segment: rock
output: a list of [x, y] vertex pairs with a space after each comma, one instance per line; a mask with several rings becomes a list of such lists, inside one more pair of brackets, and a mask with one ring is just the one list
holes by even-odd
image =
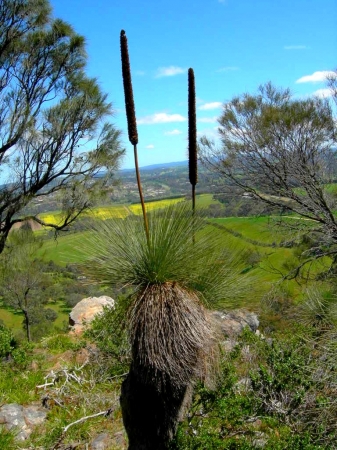
[[127, 448], [127, 444], [125, 435], [125, 431], [122, 430], [118, 432], [117, 431], [114, 435], [113, 440], [114, 445], [115, 445], [123, 449], [125, 449]]
[[30, 435], [34, 427], [41, 424], [46, 419], [47, 413], [39, 407], [32, 405], [27, 407], [14, 403], [10, 404], [4, 405], [0, 408], [0, 424], [3, 424], [8, 430], [15, 429], [17, 430], [16, 439], [20, 441], [26, 440]]
[[105, 296], [98, 297], [91, 297], [85, 298], [78, 303], [72, 310], [69, 317], [69, 324], [73, 327], [72, 331], [76, 334], [81, 333], [84, 329], [85, 325], [89, 323], [93, 320], [95, 316], [103, 311], [103, 306], [114, 307], [114, 301], [111, 297]]
[[255, 333], [259, 325], [259, 321], [256, 314], [246, 310], [241, 309], [239, 310], [235, 310], [228, 312], [214, 311], [210, 312], [210, 317], [214, 324], [220, 331], [224, 335], [231, 338], [235, 337], [241, 334], [244, 328], [248, 326]]
[[110, 442], [109, 435], [106, 433], [101, 433], [92, 441], [90, 447], [88, 447], [92, 450], [106, 450], [109, 448]]
[[126, 449], [127, 445], [125, 436], [125, 432], [126, 431], [122, 430], [117, 432], [112, 436], [107, 433], [101, 433], [94, 438], [91, 442], [89, 446], [89, 450], [109, 450], [113, 448]]

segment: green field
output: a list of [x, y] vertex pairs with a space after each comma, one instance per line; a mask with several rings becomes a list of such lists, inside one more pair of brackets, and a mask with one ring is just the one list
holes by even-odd
[[[2, 300], [0, 300], [0, 318], [7, 327], [14, 330], [21, 330], [24, 317], [22, 311], [17, 311], [13, 308], [5, 306]], [[50, 303], [44, 306], [55, 311], [58, 315], [57, 319], [51, 325], [51, 327], [63, 328], [65, 322], [68, 323], [69, 317], [69, 311], [64, 304], [64, 302], [59, 301], [54, 303]]]
[[240, 233], [245, 238], [249, 239], [272, 246], [281, 242], [293, 239], [295, 237], [286, 232], [285, 228], [280, 229], [276, 224], [274, 219], [269, 216], [262, 216], [260, 217], [233, 217], [214, 219], [210, 219], [210, 221], [223, 226], [237, 233]]
[[82, 250], [87, 235], [91, 232], [89, 231], [74, 233], [58, 236], [56, 240], [52, 238], [45, 241], [43, 247], [39, 251], [37, 255], [47, 262], [51, 260], [60, 265], [65, 266], [68, 264], [72, 264], [82, 262], [87, 258], [87, 254]]

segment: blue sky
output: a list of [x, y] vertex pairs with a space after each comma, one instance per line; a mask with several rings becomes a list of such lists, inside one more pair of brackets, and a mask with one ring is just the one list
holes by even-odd
[[139, 138], [138, 150], [140, 166], [157, 163], [187, 160], [187, 68], [192, 67], [195, 71], [197, 103], [197, 126], [199, 135], [216, 136], [217, 123], [216, 118], [221, 114], [221, 104], [244, 92], [254, 93], [260, 84], [270, 81], [277, 86], [291, 89], [295, 96], [326, 95], [324, 78], [325, 72], [337, 68], [337, 0], [229, 0], [122, 0], [118, 2], [110, 0], [51, 0], [55, 16], [68, 21], [78, 32], [86, 37], [89, 61], [87, 74], [97, 77], [103, 90], [108, 93], [116, 111], [112, 122], [122, 130], [127, 154], [123, 163], [124, 168], [133, 168], [133, 150], [128, 140], [121, 72], [119, 40], [120, 30], [125, 29], [128, 40]]

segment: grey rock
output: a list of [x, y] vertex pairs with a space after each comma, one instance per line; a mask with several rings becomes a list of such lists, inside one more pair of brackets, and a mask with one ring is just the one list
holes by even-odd
[[25, 408], [24, 409], [24, 416], [26, 424], [30, 427], [33, 427], [42, 424], [46, 418], [47, 414], [46, 411], [45, 411], [40, 408], [36, 406], [29, 406]]
[[121, 431], [115, 433], [113, 439], [114, 444], [117, 446], [118, 446], [123, 449], [126, 448], [126, 442], [125, 433], [122, 429]]
[[249, 327], [251, 331], [256, 332], [259, 325], [259, 321], [257, 315], [254, 313], [244, 309], [225, 312], [219, 311], [214, 311], [210, 312], [210, 316], [211, 320], [221, 333], [227, 337], [233, 338], [241, 334], [245, 327]]
[[0, 409], [0, 424], [2, 424], [9, 430], [16, 430], [16, 440], [23, 441], [27, 439], [33, 430], [34, 427], [42, 423], [46, 418], [47, 413], [39, 407], [33, 405], [26, 407], [15, 403], [3, 405]]
[[90, 444], [89, 449], [92, 450], [109, 450], [113, 448], [126, 449], [127, 445], [125, 436], [125, 432], [126, 431], [122, 430], [117, 432], [112, 436], [107, 433], [101, 433], [94, 438]]
[[108, 449], [110, 445], [110, 441], [109, 436], [107, 433], [102, 433], [95, 437], [94, 439], [91, 443], [90, 448], [92, 450], [106, 450]]

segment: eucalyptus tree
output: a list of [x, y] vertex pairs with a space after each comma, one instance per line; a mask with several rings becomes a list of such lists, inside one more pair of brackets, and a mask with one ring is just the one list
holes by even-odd
[[303, 255], [302, 263], [292, 271], [291, 276], [298, 275], [300, 268], [315, 259], [329, 254], [334, 260], [337, 255], [337, 221], [335, 213], [337, 202], [332, 183], [336, 181], [337, 170], [336, 149], [336, 126], [331, 105], [328, 99], [315, 97], [302, 99], [293, 98], [289, 89], [277, 89], [269, 83], [260, 87], [257, 95], [245, 94], [236, 97], [224, 104], [222, 113], [218, 120], [219, 145], [204, 136], [199, 140], [199, 156], [204, 165], [224, 178], [231, 192], [235, 189], [240, 194], [272, 206], [287, 215], [292, 214], [291, 219], [283, 221], [298, 234], [304, 235], [311, 243]]
[[[88, 77], [85, 72], [86, 60], [85, 39], [76, 33], [68, 23], [52, 17], [49, 0], [1, 0], [0, 6], [0, 179], [2, 183], [0, 193], [0, 252], [3, 251], [7, 237], [14, 224], [27, 218], [27, 206], [35, 199], [58, 195], [64, 213], [59, 223], [47, 223], [56, 230], [63, 229], [76, 219], [79, 214], [91, 205], [95, 193], [101, 192], [112, 176], [124, 151], [120, 141], [120, 132], [107, 120], [113, 111], [106, 94], [102, 92], [96, 79]], [[30, 219], [45, 225], [39, 217], [33, 215]], [[105, 176], [95, 177], [104, 168]]]

